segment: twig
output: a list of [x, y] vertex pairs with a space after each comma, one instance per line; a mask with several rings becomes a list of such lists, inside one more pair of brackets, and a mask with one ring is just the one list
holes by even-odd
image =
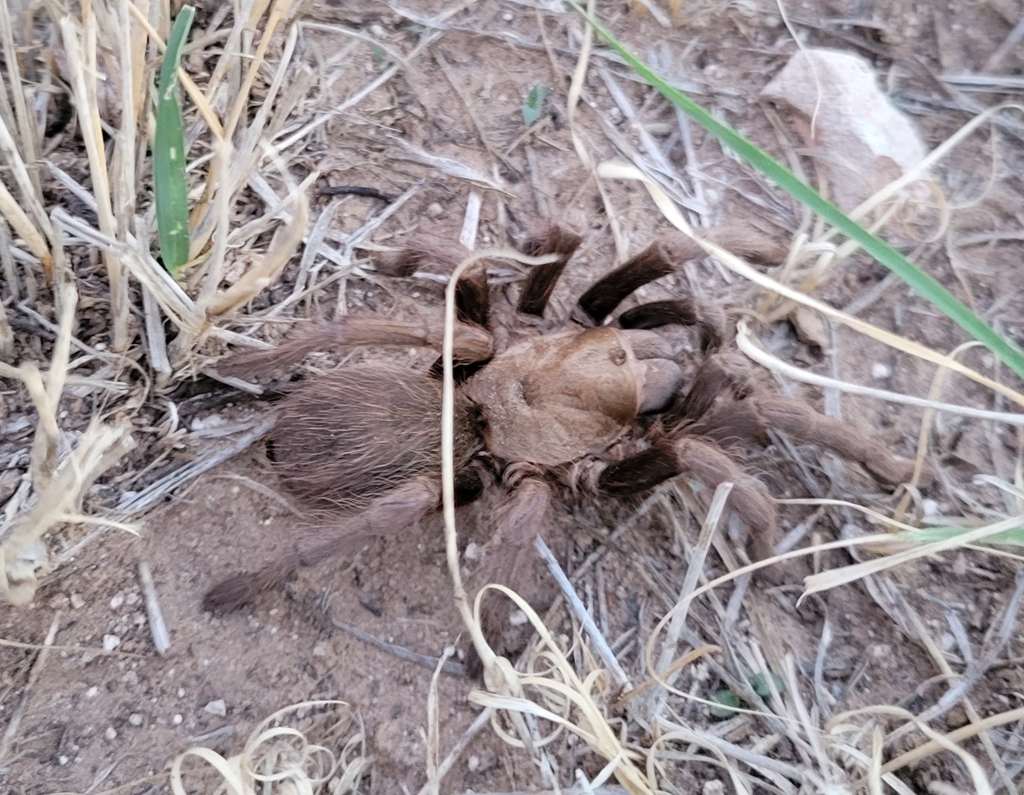
[[[387, 643], [355, 627], [344, 624], [332, 618], [332, 625], [346, 633], [371, 646], [394, 656], [404, 661], [413, 663], [432, 670], [436, 668], [439, 662], [438, 658], [417, 654], [397, 645]], [[442, 672], [454, 676], [465, 677], [465, 669], [462, 664], [446, 660], [440, 667]]]
[[488, 706], [477, 716], [445, 758], [437, 767], [432, 778], [419, 790], [418, 795], [425, 795], [436, 790], [436, 788], [474, 738], [489, 722], [495, 710]]
[[535, 547], [564, 595], [570, 607], [589, 635], [596, 650], [607, 668], [614, 676], [618, 685], [627, 689], [631, 688], [630, 681], [594, 620], [573, 587], [554, 555], [539, 533], [535, 540]]
[[148, 563], [140, 559], [138, 566], [138, 570], [145, 601], [150, 629], [156, 651], [162, 656], [167, 652], [170, 646], [170, 640], [159, 603], [155, 585]]

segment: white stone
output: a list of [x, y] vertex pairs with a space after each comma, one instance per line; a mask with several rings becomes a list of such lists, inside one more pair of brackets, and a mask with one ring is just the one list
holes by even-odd
[[85, 601], [81, 595], [73, 592], [70, 596], [70, 604], [73, 609], [81, 609], [85, 605]]
[[143, 719], [141, 715], [137, 713], [132, 713], [127, 721], [133, 726], [141, 726], [143, 722]]
[[106, 730], [105, 735], [106, 739], [111, 740], [116, 739], [117, 735], [117, 731], [112, 727], [110, 727]]
[[172, 725], [179, 725], [182, 723], [183, 719], [181, 714], [175, 714], [172, 719]]
[[[920, 164], [928, 151], [912, 122], [898, 110], [878, 87], [878, 78], [872, 67], [863, 57], [847, 52], [817, 48], [804, 48], [792, 57], [784, 68], [762, 91], [762, 96], [789, 104], [801, 114], [805, 138], [811, 139], [811, 118], [814, 124], [812, 144], [825, 154], [815, 162], [827, 172], [835, 203], [845, 211], [850, 211], [887, 184], [897, 179]], [[907, 189], [926, 202], [931, 195], [924, 185]]]
[[122, 640], [116, 635], [108, 634], [103, 636], [103, 649], [108, 652], [113, 650], [119, 646]]
[[205, 704], [204, 711], [210, 714], [221, 717], [226, 716], [226, 705], [224, 699], [218, 699]]
[[85, 696], [88, 698], [93, 698], [97, 695], [98, 691], [98, 686], [92, 686], [86, 691]]
[[872, 365], [871, 372], [872, 378], [876, 380], [883, 380], [888, 378], [891, 376], [892, 372], [890, 367], [882, 363], [875, 363]]
[[119, 593], [110, 600], [110, 608], [115, 610], [122, 606], [124, 602], [124, 594]]

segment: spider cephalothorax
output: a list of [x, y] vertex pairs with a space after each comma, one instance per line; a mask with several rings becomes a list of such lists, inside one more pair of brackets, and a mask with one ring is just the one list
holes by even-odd
[[[770, 428], [783, 431], [797, 441], [825, 446], [864, 465], [879, 481], [894, 485], [910, 477], [911, 465], [892, 456], [882, 444], [800, 402], [779, 397], [753, 383], [738, 354], [722, 349], [726, 327], [724, 313], [688, 298], [639, 304], [607, 322], [621, 302], [641, 286], [667, 275], [702, 251], [693, 243], [655, 244], [600, 279], [581, 296], [570, 318], [539, 326], [516, 321], [524, 315], [542, 318], [557, 280], [582, 239], [556, 226], [523, 247], [530, 254], [555, 254], [557, 261], [532, 268], [522, 286], [516, 307], [498, 335], [493, 333], [490, 292], [483, 269], [462, 279], [458, 286], [456, 429], [457, 500], [470, 503], [490, 488], [508, 488], [507, 504], [494, 515], [492, 563], [485, 576], [513, 586], [523, 550], [548, 523], [553, 499], [561, 493], [630, 497], [684, 473], [707, 485], [706, 494], [726, 480], [735, 483], [728, 504], [749, 530], [756, 556], [766, 556], [776, 540], [776, 508], [762, 483], [743, 470], [743, 450], [751, 444], [768, 445]], [[400, 532], [439, 507], [441, 385], [437, 372], [373, 362], [346, 366], [305, 381], [283, 399], [267, 448], [283, 486], [307, 506], [328, 517], [321, 529], [298, 538], [294, 552], [254, 574], [231, 577], [209, 592], [204, 603], [211, 608], [238, 607], [297, 569], [338, 553], [355, 551], [372, 536]], [[274, 351], [245, 355], [228, 362], [234, 372], [264, 372], [320, 348], [357, 345], [440, 346], [443, 331], [439, 320], [415, 323], [352, 317], [307, 329]], [[770, 259], [781, 255], [768, 240], [721, 232], [716, 236], [740, 254]], [[665, 330], [687, 325], [699, 329], [698, 351], [674, 345]], [[496, 625], [485, 628], [496, 641], [504, 628]]]

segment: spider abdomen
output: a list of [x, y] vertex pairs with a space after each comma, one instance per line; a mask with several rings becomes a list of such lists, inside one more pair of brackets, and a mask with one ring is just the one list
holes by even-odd
[[[269, 437], [274, 467], [284, 487], [309, 507], [334, 511], [360, 510], [369, 501], [421, 474], [437, 474], [440, 469], [440, 430], [441, 384], [426, 373], [391, 364], [371, 363], [343, 367], [310, 380], [282, 401], [278, 420]], [[474, 445], [464, 406], [460, 406], [456, 427], [457, 448], [467, 454]]]

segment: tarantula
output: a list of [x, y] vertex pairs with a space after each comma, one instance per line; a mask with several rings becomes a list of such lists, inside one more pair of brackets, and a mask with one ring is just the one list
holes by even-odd
[[[798, 442], [824, 446], [863, 465], [878, 481], [892, 486], [909, 478], [913, 465], [893, 457], [881, 443], [794, 400], [782, 398], [754, 383], [737, 352], [722, 351], [726, 333], [725, 313], [690, 298], [643, 303], [608, 319], [637, 288], [674, 272], [680, 264], [703, 253], [692, 241], [656, 243], [595, 282], [579, 299], [571, 316], [542, 331], [537, 328], [563, 270], [583, 239], [556, 225], [523, 246], [526, 254], [555, 254], [556, 261], [531, 268], [522, 285], [514, 317], [492, 332], [490, 290], [483, 269], [463, 277], [457, 286], [455, 448], [458, 504], [470, 503], [497, 485], [509, 491], [503, 509], [496, 511], [487, 580], [512, 585], [531, 541], [549, 525], [556, 493], [628, 498], [684, 473], [707, 485], [706, 494], [723, 481], [735, 483], [728, 504], [749, 531], [755, 556], [766, 557], [777, 539], [776, 508], [764, 485], [743, 469], [744, 445], [769, 445], [769, 429], [781, 430]], [[292, 552], [255, 573], [232, 576], [207, 593], [204, 604], [209, 610], [239, 607], [301, 568], [339, 553], [355, 553], [370, 537], [399, 532], [439, 508], [441, 381], [438, 360], [431, 371], [380, 363], [345, 365], [301, 383], [282, 400], [275, 426], [268, 436], [268, 453], [282, 485], [306, 506], [331, 516], [330, 524], [298, 539]], [[384, 345], [441, 347], [442, 321], [406, 322], [368, 317], [349, 317], [310, 328], [273, 351], [242, 355], [228, 361], [231, 373], [261, 373], [298, 360], [314, 350], [334, 346]], [[713, 236], [739, 253], [754, 257], [766, 250], [766, 241], [719, 229]], [[687, 325], [698, 329], [700, 355], [676, 351], [665, 329]], [[485, 613], [485, 633], [500, 647], [508, 616], [497, 607]], [[392, 272], [416, 266], [417, 258], [408, 258]]]

